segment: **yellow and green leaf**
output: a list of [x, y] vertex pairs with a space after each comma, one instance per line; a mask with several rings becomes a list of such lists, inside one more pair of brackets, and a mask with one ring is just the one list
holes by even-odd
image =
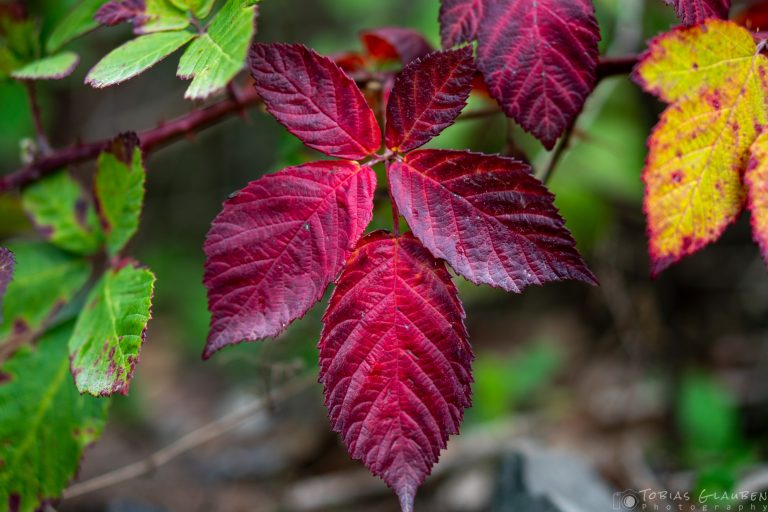
[[764, 131], [753, 144], [751, 150], [751, 157], [744, 178], [746, 186], [754, 240], [758, 243], [764, 259], [768, 265], [768, 131]]

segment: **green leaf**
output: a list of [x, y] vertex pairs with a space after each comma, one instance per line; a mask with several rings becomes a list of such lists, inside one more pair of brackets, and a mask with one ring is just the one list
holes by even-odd
[[127, 394], [135, 365], [138, 360], [147, 324], [150, 318], [151, 302], [155, 280], [154, 274], [146, 268], [135, 267], [129, 264], [119, 269], [107, 271], [91, 292], [81, 313], [69, 342], [72, 371], [79, 391], [101, 396], [116, 393]]
[[189, 26], [189, 18], [186, 12], [177, 8], [168, 0], [146, 0], [146, 8], [145, 12], [147, 21], [137, 28], [139, 32], [145, 34], [164, 31], [175, 31], [184, 29]]
[[35, 330], [60, 307], [67, 303], [85, 284], [90, 274], [90, 265], [83, 259], [61, 251], [48, 244], [39, 242], [9, 243], [7, 247], [15, 254], [16, 264], [14, 278], [9, 284], [3, 304], [3, 321], [0, 325], [0, 344], [12, 330]]
[[49, 53], [54, 53], [67, 43], [76, 38], [98, 27], [98, 23], [94, 19], [94, 15], [99, 8], [104, 4], [106, 0], [83, 0], [72, 9], [56, 26], [46, 42], [46, 51]]
[[114, 255], [118, 253], [134, 235], [138, 228], [144, 198], [145, 170], [142, 163], [141, 150], [137, 147], [127, 154], [132, 158], [129, 165], [113, 153], [105, 152], [100, 155], [95, 180], [95, 190], [109, 254]]
[[170, 0], [178, 9], [191, 12], [197, 19], [203, 19], [208, 16], [216, 0]]
[[86, 83], [96, 88], [100, 88], [117, 84], [129, 79], [141, 73], [157, 63], [181, 47], [194, 37], [192, 33], [185, 31], [174, 31], [170, 32], [162, 32], [141, 36], [118, 47], [108, 54], [91, 69], [86, 78]]
[[71, 74], [76, 68], [79, 62], [79, 56], [72, 52], [63, 52], [58, 54], [40, 59], [27, 64], [11, 73], [11, 77], [22, 80], [52, 80], [65, 78]]
[[11, 53], [17, 64], [24, 64], [40, 57], [39, 30], [38, 26], [33, 20], [29, 19], [16, 20], [8, 17], [4, 17], [0, 16], [0, 33], [2, 36], [0, 39], [5, 45]]
[[109, 406], [109, 400], [80, 395], [74, 385], [70, 375], [66, 341], [71, 331], [71, 323], [53, 330], [41, 338], [35, 349], [24, 347], [0, 367], [0, 468], [0, 510], [6, 511], [10, 509], [26, 512], [42, 509], [42, 503], [58, 498], [77, 470], [84, 448], [96, 440], [103, 430]]
[[79, 184], [65, 171], [60, 171], [33, 184], [23, 191], [22, 202], [25, 209], [38, 229], [45, 234], [50, 242], [60, 248], [80, 254], [89, 255], [98, 251], [101, 246], [103, 239], [96, 211]]
[[254, 19], [256, 11], [254, 6], [247, 6], [244, 0], [228, 0], [214, 17], [206, 33], [198, 36], [184, 53], [180, 61], [177, 74], [180, 78], [193, 79], [185, 94], [186, 99], [203, 99], [224, 88], [235, 75], [242, 69], [254, 31]]

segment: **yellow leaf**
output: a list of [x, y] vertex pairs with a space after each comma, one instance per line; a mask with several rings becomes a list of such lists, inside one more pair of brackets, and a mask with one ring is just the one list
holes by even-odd
[[751, 150], [751, 158], [744, 177], [747, 190], [749, 209], [751, 213], [751, 220], [754, 238], [760, 247], [764, 259], [768, 265], [768, 131], [764, 131], [753, 144]]
[[635, 79], [645, 89], [669, 103], [648, 141], [649, 152], [643, 177], [646, 186], [645, 203], [653, 274], [657, 274], [673, 263], [717, 239], [728, 225], [735, 220], [743, 209], [745, 194], [741, 176], [745, 168], [751, 145], [768, 120], [765, 91], [768, 74], [768, 59], [760, 53], [749, 32], [730, 21], [711, 20], [701, 25], [676, 29], [653, 40], [635, 71]]

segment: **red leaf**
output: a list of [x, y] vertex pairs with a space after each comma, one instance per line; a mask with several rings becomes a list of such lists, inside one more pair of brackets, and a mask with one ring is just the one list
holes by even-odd
[[145, 14], [146, 8], [144, 0], [111, 0], [98, 9], [93, 18], [102, 25], [113, 26], [125, 22], [129, 22], [140, 26], [145, 20]]
[[361, 460], [375, 474], [379, 476], [398, 494], [403, 510], [411, 511], [416, 490], [430, 472], [450, 434], [458, 433], [464, 410], [471, 402], [471, 361], [473, 357], [463, 322], [464, 312], [455, 287], [443, 263], [435, 260], [423, 246], [409, 234], [396, 238], [386, 232], [375, 232], [362, 239], [339, 279], [324, 318], [324, 327], [319, 346], [321, 371], [320, 376], [333, 429], [341, 434], [353, 458]]
[[380, 60], [398, 60], [405, 65], [434, 51], [431, 46], [420, 33], [414, 30], [400, 27], [384, 27], [361, 32], [360, 37], [370, 56]]
[[550, 150], [557, 139], [576, 117], [595, 85], [598, 55], [599, 30], [591, 0], [496, 0], [489, 2], [484, 20], [478, 32], [478, 67], [485, 77], [490, 93], [501, 105], [506, 114], [535, 136]]
[[336, 54], [330, 55], [330, 58], [344, 71], [348, 73], [358, 71], [364, 69], [366, 65], [365, 57], [361, 54], [356, 52], [342, 52]]
[[[733, 20], [748, 29], [754, 31], [763, 31], [768, 28], [768, 0], [763, 0], [750, 6], [745, 10], [739, 13]], [[760, 35], [764, 37], [764, 33]]]
[[302, 45], [276, 44], [254, 44], [250, 51], [250, 69], [255, 81], [255, 86], [270, 113], [293, 134], [310, 147], [331, 156], [358, 160], [374, 152], [381, 146], [381, 134], [374, 115], [354, 81], [341, 70], [330, 58], [322, 56]]
[[205, 359], [224, 346], [277, 335], [292, 321], [304, 315], [322, 296], [327, 286], [339, 273], [346, 259], [372, 217], [375, 174], [371, 168], [354, 162], [322, 161], [288, 168], [250, 183], [234, 197], [228, 200], [209, 231], [204, 247], [207, 258], [204, 281], [208, 290], [209, 308], [212, 313], [211, 328], [204, 354]]
[[442, 47], [447, 48], [465, 42], [470, 42], [476, 38], [479, 25], [483, 17], [485, 5], [488, 0], [442, 0], [439, 14], [440, 28]]
[[595, 278], [583, 262], [575, 247], [575, 243], [553, 203], [554, 197], [531, 173], [528, 166], [513, 159], [459, 151], [421, 150], [407, 154], [403, 162], [395, 162], [388, 170], [392, 193], [399, 209], [416, 235], [436, 257], [444, 259], [460, 274], [476, 284], [484, 283], [518, 293], [528, 285], [570, 279], [596, 284]]
[[730, 6], [730, 0], [665, 0], [667, 4], [674, 5], [677, 16], [685, 25], [696, 25], [708, 19], [713, 18], [727, 19]]
[[0, 322], [2, 322], [2, 304], [5, 293], [13, 275], [15, 264], [14, 254], [6, 248], [0, 247]]
[[385, 134], [386, 145], [394, 151], [406, 152], [423, 145], [453, 123], [465, 105], [471, 90], [471, 85], [475, 69], [473, 59], [472, 46], [466, 46], [460, 49], [433, 53], [408, 65], [397, 77], [387, 105], [387, 118]]

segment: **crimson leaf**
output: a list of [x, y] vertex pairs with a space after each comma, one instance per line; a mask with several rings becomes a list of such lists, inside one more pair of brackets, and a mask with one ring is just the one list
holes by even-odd
[[404, 66], [414, 60], [425, 56], [434, 50], [420, 33], [414, 30], [400, 27], [384, 27], [361, 32], [360, 37], [369, 55], [379, 60], [399, 60]]
[[410, 63], [397, 77], [387, 105], [387, 121], [385, 133], [386, 144], [390, 149], [401, 152], [407, 152], [424, 144], [452, 124], [463, 108], [471, 91], [471, 83], [475, 72], [472, 47], [466, 46], [460, 49], [433, 53], [424, 58]]
[[518, 293], [529, 285], [574, 278], [595, 285], [596, 279], [583, 262], [575, 247], [575, 243], [553, 203], [554, 197], [531, 173], [527, 165], [512, 159], [459, 151], [435, 150], [420, 150], [407, 154], [403, 161], [392, 164], [388, 171], [392, 192], [399, 209], [416, 235], [435, 256], [444, 259], [460, 274], [476, 284], [484, 283]]
[[464, 312], [455, 287], [443, 263], [436, 260], [410, 233], [399, 238], [379, 231], [365, 237], [352, 255], [339, 280], [323, 319], [324, 327], [319, 346], [321, 371], [320, 376], [333, 429], [342, 435], [350, 453], [395, 490], [405, 511], [411, 511], [416, 490], [430, 472], [450, 434], [458, 433], [464, 407], [471, 405], [471, 361], [473, 357], [463, 322]]
[[6, 248], [0, 247], [0, 322], [2, 322], [2, 305], [6, 290], [12, 278], [15, 264], [14, 254]]
[[714, 18], [727, 19], [730, 6], [730, 0], [665, 0], [667, 4], [674, 5], [675, 10], [678, 17], [685, 25], [696, 25], [710, 18]]
[[343, 72], [331, 59], [320, 55], [304, 46], [295, 44], [258, 44], [252, 46], [250, 52], [250, 69], [255, 81], [255, 86], [270, 113], [293, 134], [308, 146], [331, 156], [358, 160], [374, 152], [381, 146], [381, 134], [374, 115], [354, 81]]
[[300, 317], [321, 298], [327, 286], [339, 273], [347, 257], [372, 217], [375, 174], [371, 168], [354, 162], [322, 161], [288, 168], [250, 183], [234, 197], [228, 200], [209, 231], [204, 248], [207, 257], [204, 281], [208, 290], [209, 308], [212, 313], [211, 328], [204, 354], [206, 359], [222, 347], [246, 340], [254, 340], [277, 335], [292, 321]]
[[442, 0], [439, 15], [441, 40], [443, 48], [447, 48], [465, 42], [469, 42], [475, 39], [477, 34], [478, 28], [483, 16], [485, 4], [488, 0]]
[[146, 9], [145, 0], [111, 0], [103, 5], [94, 15], [94, 19], [103, 25], [112, 26], [125, 22], [141, 25], [144, 21], [146, 14]]
[[478, 67], [484, 76], [490, 93], [499, 102], [506, 114], [535, 136], [550, 150], [557, 139], [576, 117], [595, 84], [598, 55], [599, 30], [591, 0], [489, 0], [486, 13], [478, 33]]

